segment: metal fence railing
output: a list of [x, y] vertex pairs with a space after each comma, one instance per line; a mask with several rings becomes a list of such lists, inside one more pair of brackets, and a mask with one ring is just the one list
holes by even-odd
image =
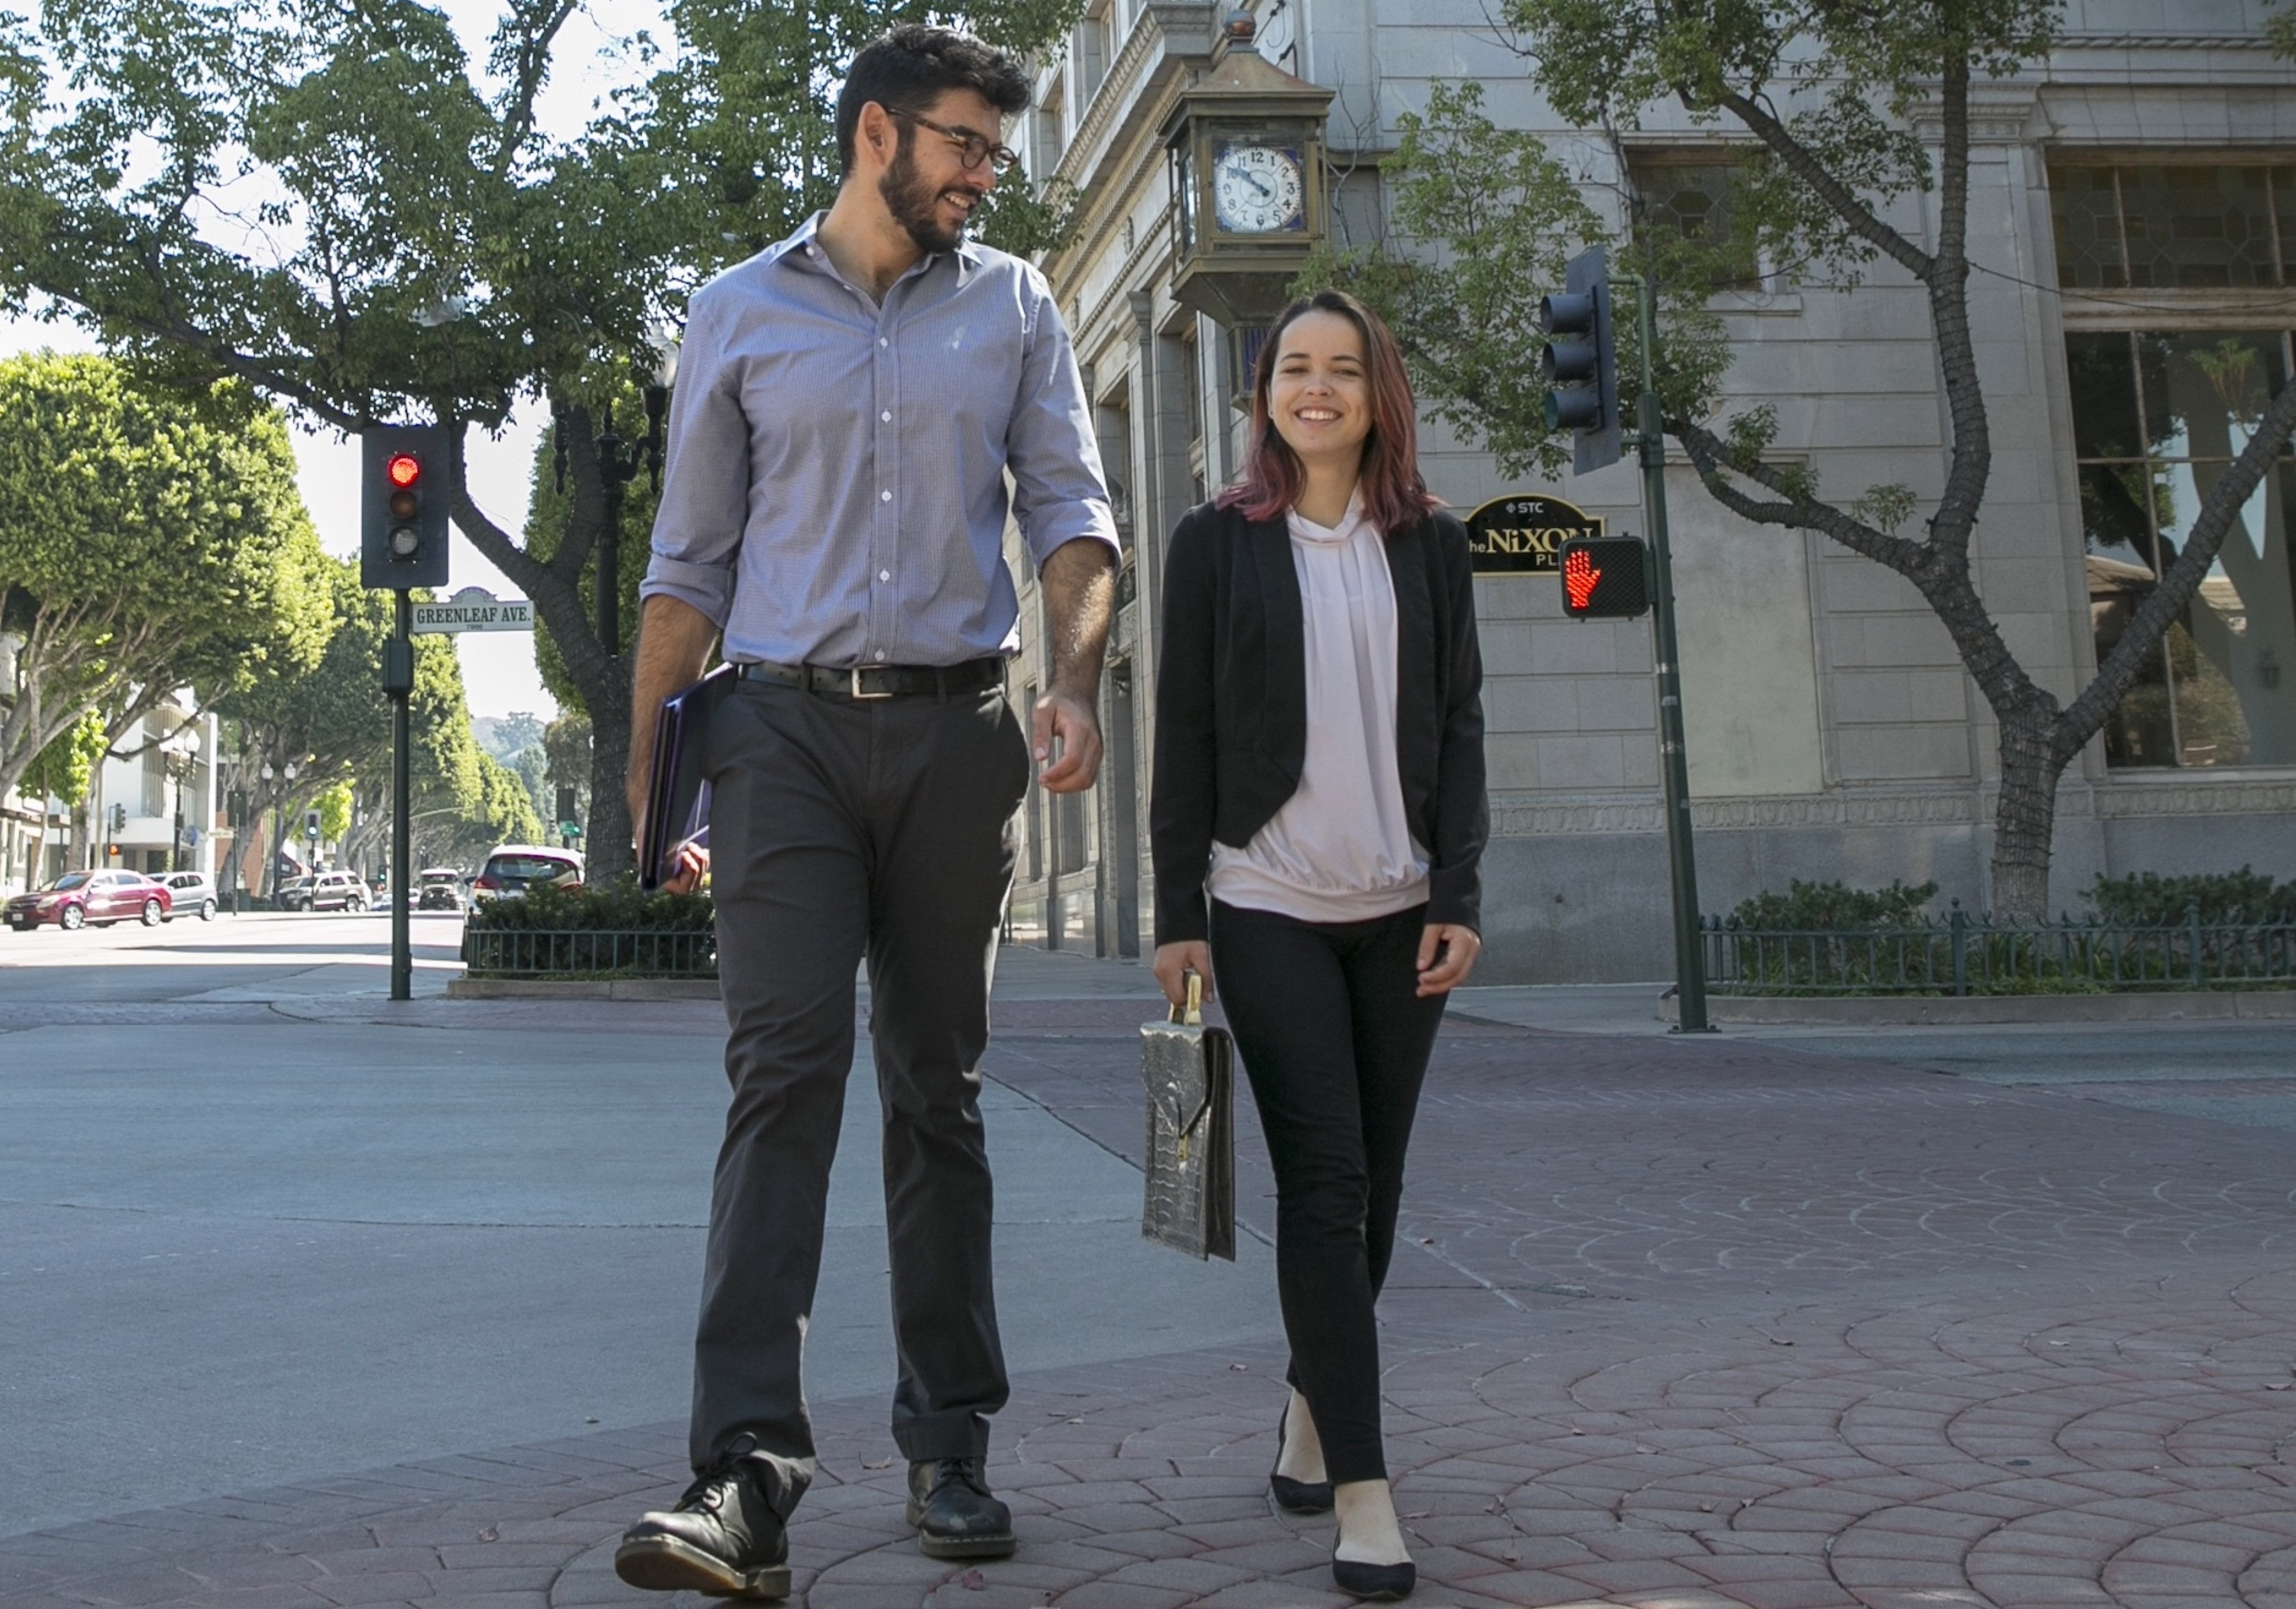
[[1791, 932], [1759, 931], [1713, 917], [1702, 924], [1707, 989], [1711, 993], [1743, 995], [1901, 994], [1951, 995], [2296, 987], [2296, 924], [2204, 921], [2196, 904], [2182, 921], [2149, 926], [2065, 920], [2054, 924], [2004, 925], [1962, 911], [1957, 901], [1944, 918], [1864, 930]]
[[471, 977], [516, 979], [568, 976], [646, 978], [714, 978], [718, 975], [716, 936], [712, 931], [490, 930], [470, 928], [463, 934], [463, 957]]

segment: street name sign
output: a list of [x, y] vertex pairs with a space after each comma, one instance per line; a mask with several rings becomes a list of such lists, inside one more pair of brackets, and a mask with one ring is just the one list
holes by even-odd
[[530, 631], [534, 625], [531, 602], [524, 599], [496, 599], [482, 589], [469, 587], [447, 601], [413, 603], [412, 632], [416, 635], [442, 635], [480, 631]]

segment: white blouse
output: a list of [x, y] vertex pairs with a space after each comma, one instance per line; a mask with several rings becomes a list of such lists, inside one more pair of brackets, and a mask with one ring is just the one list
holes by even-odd
[[1292, 511], [1286, 517], [1303, 609], [1308, 729], [1301, 777], [1294, 793], [1242, 850], [1213, 841], [1206, 884], [1210, 896], [1230, 906], [1270, 911], [1314, 923], [1358, 922], [1391, 915], [1427, 900], [1429, 856], [1407, 825], [1397, 756], [1398, 628], [1393, 585], [1382, 534], [1365, 515], [1359, 487], [1336, 528], [1322, 528]]

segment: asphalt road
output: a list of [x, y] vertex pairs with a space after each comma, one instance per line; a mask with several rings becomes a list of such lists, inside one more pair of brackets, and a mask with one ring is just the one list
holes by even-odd
[[[420, 1003], [456, 970], [453, 919], [417, 918], [416, 1025], [389, 1025], [386, 917], [265, 915], [77, 933], [0, 934], [0, 1535], [356, 1467], [677, 1417], [685, 1410], [709, 1178], [723, 1117], [722, 1023], [713, 1002], [668, 1008]], [[1279, 1331], [1265, 1247], [1247, 1244], [1241, 1267], [1195, 1264], [1141, 1243], [1137, 1172], [1025, 1096], [991, 1083], [983, 1098], [998, 1182], [999, 1294], [1010, 1364], [1022, 1370], [1152, 1354], [1179, 1343], [1268, 1338]], [[808, 1350], [808, 1389], [817, 1400], [888, 1391], [892, 1375], [873, 1088], [864, 1040], [832, 1185], [827, 1258]]]

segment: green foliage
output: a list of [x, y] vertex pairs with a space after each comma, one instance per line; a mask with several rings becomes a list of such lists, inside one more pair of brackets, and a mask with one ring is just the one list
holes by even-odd
[[35, 759], [20, 785], [24, 793], [37, 802], [53, 797], [71, 812], [86, 799], [97, 767], [108, 745], [107, 725], [100, 713], [91, 710], [54, 739]]
[[2185, 923], [2195, 902], [2204, 924], [2296, 924], [2296, 880], [2281, 882], [2244, 865], [2238, 872], [2168, 876], [2148, 872], [2113, 878], [2100, 875], [2085, 895], [2100, 921], [2132, 926], [2161, 926]]
[[24, 639], [12, 703], [0, 725], [0, 792], [10, 791], [50, 740], [93, 708], [117, 727], [172, 689], [187, 685], [209, 702], [270, 677], [307, 670], [326, 638], [324, 559], [299, 492], [283, 421], [228, 382], [189, 400], [139, 385], [122, 365], [103, 357], [38, 353], [0, 361], [0, 612]]
[[[537, 444], [523, 539], [528, 552], [545, 562], [557, 554], [569, 530], [575, 485], [560, 486], [556, 473], [558, 433], [603, 430], [609, 406], [627, 457], [644, 436], [646, 428], [643, 390], [624, 381], [598, 386], [604, 398], [596, 415], [586, 408], [560, 415]], [[641, 472], [624, 488], [619, 529], [619, 653], [628, 654], [635, 642], [640, 617], [639, 588], [647, 565], [658, 496], [648, 476]], [[546, 621], [537, 619], [532, 644], [542, 682], [564, 710], [587, 716], [591, 713], [582, 685], [568, 670], [562, 652]], [[594, 558], [582, 568], [576, 584], [583, 619], [595, 629], [597, 571]]]
[[348, 782], [340, 782], [319, 795], [316, 800], [323, 840], [340, 843], [351, 826], [353, 815], [353, 791]]
[[641, 892], [633, 881], [608, 885], [569, 891], [545, 885], [533, 889], [521, 898], [488, 899], [475, 907], [468, 920], [474, 929], [504, 931], [587, 931], [707, 932], [714, 929], [714, 904], [705, 893]]
[[1763, 932], [1838, 932], [1915, 925], [1924, 920], [1924, 908], [1939, 889], [1935, 880], [1914, 886], [1895, 879], [1886, 889], [1855, 889], [1838, 881], [1818, 883], [1794, 879], [1784, 894], [1767, 891], [1738, 904], [1729, 920], [1740, 927]]

